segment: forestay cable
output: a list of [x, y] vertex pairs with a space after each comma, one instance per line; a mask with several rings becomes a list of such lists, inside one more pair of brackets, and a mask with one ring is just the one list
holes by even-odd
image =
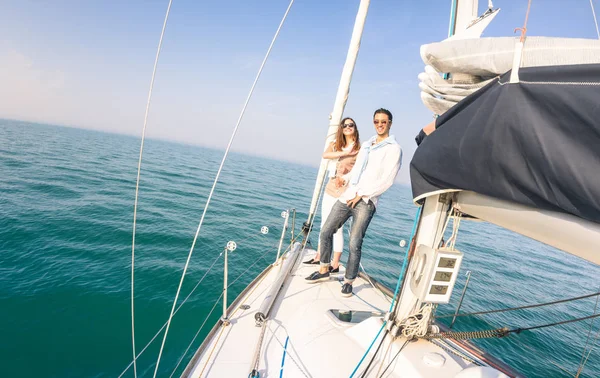
[[170, 324], [177, 301], [194, 248], [202, 225], [220, 175], [223, 167], [236, 134], [248, 104], [254, 91], [255, 87], [277, 38], [291, 8], [295, 0], [291, 0], [282, 19], [265, 56], [250, 90], [228, 144], [218, 170], [208, 197], [196, 232], [187, 259], [173, 303], [171, 311], [157, 360], [153, 377], [156, 377], [167, 336]]
[[138, 199], [141, 166], [146, 128], [155, 77], [159, 58], [161, 50], [163, 37], [165, 32], [168, 18], [170, 11], [172, 0], [169, 1], [160, 37], [154, 64], [148, 96], [144, 119], [138, 164], [136, 183], [134, 206], [133, 228], [132, 237], [132, 251], [131, 274], [131, 317], [133, 364], [134, 368], [134, 377], [137, 377], [136, 355], [135, 340], [134, 304], [134, 274], [135, 252], [135, 244], [136, 226]]

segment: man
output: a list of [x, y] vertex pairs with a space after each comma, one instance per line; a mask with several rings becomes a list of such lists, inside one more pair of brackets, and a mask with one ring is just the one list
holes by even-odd
[[381, 108], [375, 111], [373, 118], [376, 135], [363, 144], [358, 154], [356, 162], [352, 170], [343, 179], [350, 180], [347, 188], [333, 207], [320, 233], [320, 270], [315, 272], [305, 279], [310, 283], [314, 283], [328, 280], [330, 275], [329, 268], [331, 259], [333, 235], [349, 218], [353, 218], [350, 234], [349, 249], [349, 256], [347, 264], [344, 283], [342, 287], [342, 296], [348, 297], [352, 295], [352, 284], [357, 276], [360, 262], [362, 242], [370, 222], [375, 212], [378, 199], [380, 195], [390, 188], [401, 166], [402, 152], [394, 137], [389, 135], [392, 122], [392, 115], [389, 110]]

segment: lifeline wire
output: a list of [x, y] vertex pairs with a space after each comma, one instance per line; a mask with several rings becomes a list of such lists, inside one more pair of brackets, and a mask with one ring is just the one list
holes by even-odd
[[213, 306], [205, 318], [203, 322], [186, 349], [182, 355], [181, 356], [171, 374], [170, 377], [172, 377], [178, 368], [196, 339], [199, 334], [212, 314], [223, 296], [224, 296], [224, 291], [222, 291], [220, 295], [215, 302]]
[[[176, 366], [169, 377], [172, 377], [183, 360], [196, 339], [208, 320], [214, 311], [217, 305], [221, 299], [224, 295], [224, 291], [222, 291], [220, 296], [216, 300], [212, 308], [206, 317], [190, 343], [180, 358]], [[268, 247], [264, 253], [251, 265], [243, 272], [232, 282], [226, 287], [229, 288], [243, 276], [244, 276], [247, 271], [254, 266], [264, 258], [271, 251]], [[237, 311], [237, 307], [233, 312]], [[220, 257], [223, 253], [218, 256]]]
[[[214, 260], [211, 265], [198, 282], [195, 286], [177, 308], [174, 313], [173, 316], [177, 314], [180, 309], [187, 301], [203, 281], [210, 272], [216, 263], [223, 254], [222, 251]], [[158, 336], [163, 329], [167, 326], [167, 322], [165, 322], [162, 327], [158, 330], [152, 338], [145, 346], [137, 355], [135, 359], [139, 358], [146, 350]], [[121, 373], [117, 378], [121, 378], [129, 369], [134, 363], [133, 360]], [[254, 238], [262, 235], [263, 234], [258, 234], [253, 237], [247, 238], [239, 244], [244, 243]], [[246, 270], [234, 281], [228, 286], [228, 288], [240, 278], [247, 270]], [[267, 254], [265, 252], [254, 264], [250, 265], [253, 266]]]
[[134, 377], [137, 377], [136, 355], [135, 340], [134, 304], [134, 274], [135, 252], [135, 246], [136, 224], [138, 200], [139, 186], [145, 134], [146, 129], [154, 82], [159, 58], [161, 50], [163, 37], [165, 32], [168, 18], [170, 11], [172, 0], [169, 1], [160, 37], [154, 64], [144, 118], [144, 122], [143, 126], [137, 172], [134, 208], [132, 246], [131, 280], [131, 313], [132, 335], [132, 349], [133, 355]]
[[213, 184], [206, 203], [189, 253], [187, 259], [175, 297], [161, 346], [158, 357], [153, 377], [155, 378], [157, 374], [162, 354], [166, 340], [170, 324], [177, 301], [193, 251], [195, 245], [202, 225], [216, 186], [226, 159], [246, 109], [265, 64], [269, 56], [273, 46], [286, 19], [294, 0], [291, 0], [265, 56], [245, 102], [237, 122], [230, 139]]

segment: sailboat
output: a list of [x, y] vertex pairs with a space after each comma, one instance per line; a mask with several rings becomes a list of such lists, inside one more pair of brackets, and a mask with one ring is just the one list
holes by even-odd
[[[317, 253], [308, 243], [325, 178], [327, 161], [321, 162], [307, 221], [286, 249], [282, 249], [290, 223], [296, 223], [294, 210], [283, 212], [284, 225], [276, 261], [264, 269], [233, 302], [227, 303], [227, 271], [225, 267], [223, 314], [187, 365], [183, 377], [457, 377], [521, 377], [519, 373], [464, 339], [475, 337], [504, 337], [518, 329], [487, 330], [478, 335], [453, 333], [433, 320], [436, 305], [449, 302], [465, 254], [454, 247], [461, 219], [481, 219], [598, 264], [600, 263], [600, 188], [597, 177], [600, 158], [596, 146], [600, 145], [600, 107], [595, 104], [600, 95], [600, 54], [569, 54], [557, 64], [540, 58], [528, 60], [528, 39], [510, 38], [509, 54], [498, 58], [498, 45], [507, 46], [505, 41], [478, 38], [499, 11], [491, 8], [478, 17], [477, 1], [455, 0], [453, 4], [450, 39], [422, 48], [421, 53], [427, 67], [420, 77], [423, 102], [438, 116], [435, 131], [424, 139], [410, 163], [413, 198], [418, 210], [396, 290], [391, 290], [363, 272], [354, 284], [356, 294], [346, 299], [339, 296], [341, 282], [335, 278], [318, 285], [306, 285], [304, 278], [315, 269], [300, 263]], [[325, 143], [330, 143], [341, 119], [370, 1], [361, 0]], [[475, 49], [485, 58], [462, 71], [463, 65], [447, 65]], [[597, 52], [600, 45], [597, 41], [563, 41], [576, 52], [583, 46]], [[334, 350], [341, 363], [326, 363]], [[452, 223], [451, 237], [444, 238]], [[443, 59], [450, 54], [457, 59]]]

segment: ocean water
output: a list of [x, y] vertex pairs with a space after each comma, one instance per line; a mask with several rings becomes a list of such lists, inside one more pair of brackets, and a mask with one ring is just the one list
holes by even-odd
[[[0, 377], [114, 377], [122, 373], [131, 361], [130, 284], [132, 217], [139, 142], [137, 138], [76, 129], [0, 119]], [[230, 290], [230, 301], [267, 265], [274, 260], [282, 224], [281, 211], [290, 207], [298, 210], [297, 226], [305, 220], [316, 168], [233, 153], [228, 161], [202, 228], [180, 298], [180, 304], [205, 273], [204, 279], [173, 319], [159, 371], [161, 377], [180, 374], [200, 342], [219, 317], [219, 303], [187, 354], [183, 354], [220, 295], [222, 284], [222, 259], [209, 269], [229, 239], [237, 242], [239, 248], [229, 257], [230, 282], [239, 277]], [[223, 152], [215, 150], [148, 139], [146, 146], [140, 187], [135, 275], [136, 343], [138, 352], [149, 342], [168, 317], [179, 279], [207, 196]], [[454, 312], [465, 281], [464, 272], [470, 270], [473, 274], [461, 311], [468, 312], [524, 305], [577, 296], [599, 291], [600, 267], [486, 223], [463, 221], [456, 246], [465, 253], [462, 270], [450, 304], [439, 306], [438, 315]], [[503, 339], [479, 340], [477, 344], [528, 377], [567, 377], [576, 374], [590, 330], [590, 321], [516, 334]], [[363, 262], [368, 273], [392, 287], [403, 263], [398, 241], [408, 238], [416, 210], [408, 187], [395, 185], [383, 197], [364, 244]], [[593, 314], [596, 297], [554, 306], [457, 320], [455, 330], [478, 330], [503, 327], [526, 327]], [[600, 377], [600, 346], [596, 338], [600, 324], [598, 319], [589, 338], [596, 343], [581, 377]], [[148, 377], [153, 371], [162, 333], [138, 359], [138, 375]], [[271, 228], [267, 236], [258, 232], [264, 224]], [[123, 376], [134, 376], [131, 368]]]

